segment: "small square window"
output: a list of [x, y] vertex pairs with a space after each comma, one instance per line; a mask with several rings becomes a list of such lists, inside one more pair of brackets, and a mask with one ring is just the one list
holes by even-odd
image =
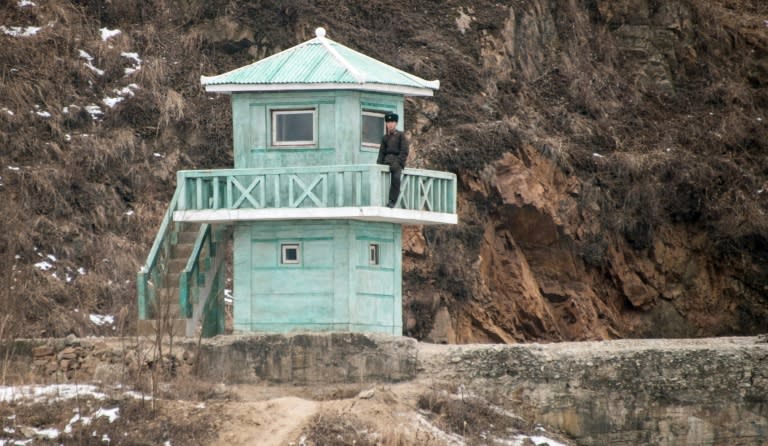
[[300, 245], [295, 243], [290, 244], [281, 244], [281, 264], [300, 264], [300, 252], [299, 254]]
[[315, 109], [307, 109], [305, 110], [272, 110], [272, 144], [276, 146], [295, 145], [313, 145], [316, 143], [315, 136]]
[[367, 111], [363, 111], [362, 120], [362, 133], [361, 138], [363, 146], [372, 147], [379, 147], [385, 130], [384, 113], [380, 112]]
[[380, 263], [380, 253], [379, 244], [377, 244], [371, 243], [373, 244], [369, 244], [369, 265], [379, 265]]

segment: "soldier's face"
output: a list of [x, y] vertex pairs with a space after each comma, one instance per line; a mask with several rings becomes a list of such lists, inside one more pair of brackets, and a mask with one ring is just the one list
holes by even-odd
[[397, 124], [397, 122], [393, 121], [387, 121], [386, 124], [386, 128], [387, 132], [390, 132], [394, 130]]

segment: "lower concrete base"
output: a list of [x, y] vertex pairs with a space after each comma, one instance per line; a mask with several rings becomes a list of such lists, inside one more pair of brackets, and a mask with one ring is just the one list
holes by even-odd
[[[227, 383], [281, 383], [304, 386], [409, 381], [427, 383], [430, 388], [462, 388], [519, 415], [567, 435], [581, 445], [768, 445], [768, 345], [763, 338], [735, 338], [615, 341], [547, 344], [487, 345], [447, 345], [421, 344], [410, 338], [353, 333], [297, 334], [285, 335], [231, 335], [207, 339], [181, 338], [163, 352], [173, 354], [178, 373], [194, 370], [205, 380]], [[64, 339], [18, 340], [10, 346], [19, 370], [39, 376], [42, 381], [95, 380], [124, 379], [133, 367], [146, 369], [154, 345], [151, 338], [71, 338]], [[0, 355], [5, 355], [9, 346], [0, 345]]]

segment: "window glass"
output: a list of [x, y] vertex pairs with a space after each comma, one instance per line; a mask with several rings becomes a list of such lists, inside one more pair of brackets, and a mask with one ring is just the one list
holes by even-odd
[[385, 130], [384, 113], [376, 112], [364, 111], [362, 118], [362, 144], [365, 146], [373, 146], [378, 147], [380, 144]]
[[299, 258], [299, 244], [282, 244], [281, 247], [282, 254], [281, 255], [281, 264], [296, 264], [300, 263]]
[[372, 265], [379, 265], [380, 261], [379, 260], [379, 245], [377, 244], [370, 244], [369, 247], [369, 264]]
[[306, 145], [315, 143], [314, 120], [315, 110], [286, 110], [284, 111], [273, 111], [273, 116], [272, 133], [273, 145]]

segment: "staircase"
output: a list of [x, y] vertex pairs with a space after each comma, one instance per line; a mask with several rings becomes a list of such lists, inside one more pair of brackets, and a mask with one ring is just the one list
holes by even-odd
[[154, 336], [158, 334], [178, 336], [186, 336], [188, 320], [182, 311], [179, 299], [180, 293], [180, 277], [186, 266], [194, 248], [200, 225], [184, 224], [180, 231], [177, 227], [173, 232], [176, 240], [171, 242], [170, 253], [161, 269], [162, 280], [149, 286], [154, 288], [154, 298], [149, 303], [148, 319], [139, 319], [137, 325], [137, 334], [141, 336]]
[[224, 332], [224, 317], [223, 302], [226, 244], [230, 237], [230, 229], [223, 225], [215, 226], [204, 223], [178, 223], [171, 219], [177, 204], [180, 188], [176, 192], [164, 217], [146, 262], [137, 275], [138, 313], [137, 334], [145, 336], [213, 336]]

